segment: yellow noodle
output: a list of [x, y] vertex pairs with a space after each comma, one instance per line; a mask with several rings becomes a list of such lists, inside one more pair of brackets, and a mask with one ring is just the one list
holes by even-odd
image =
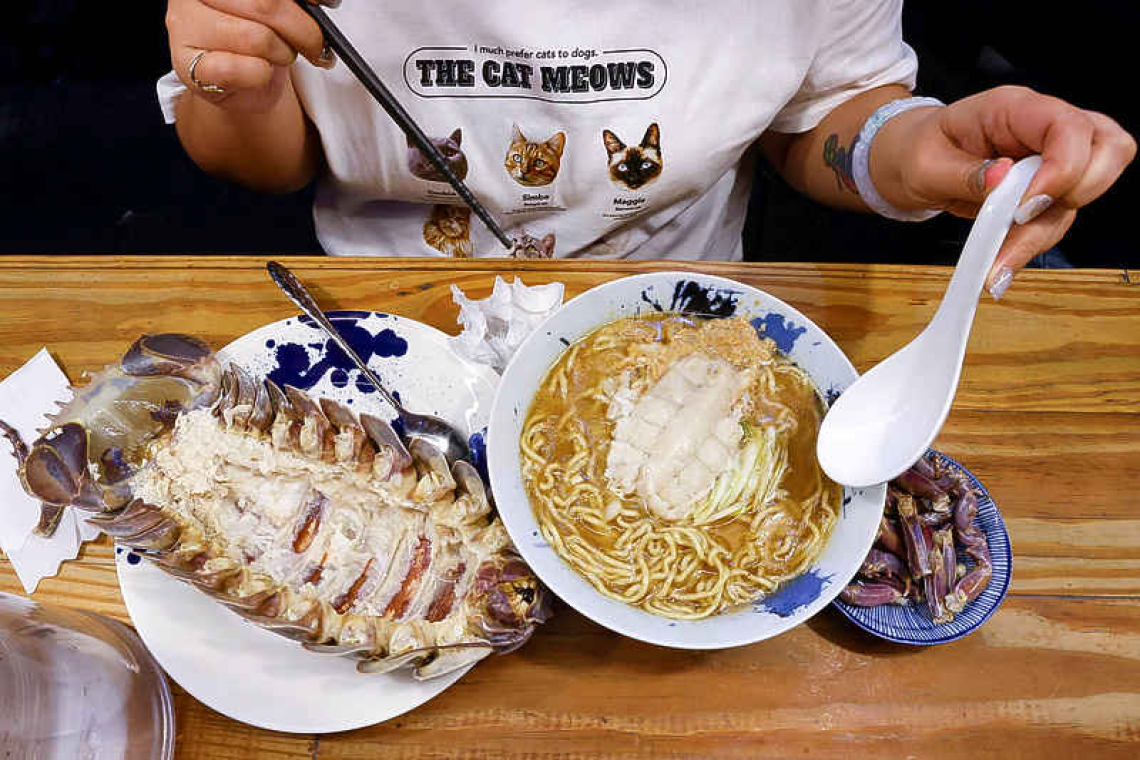
[[[735, 325], [708, 323], [731, 339], [722, 339], [723, 353], [688, 321], [665, 315], [652, 320], [617, 320], [574, 344], [546, 377], [545, 411], [528, 415], [520, 441], [523, 477], [542, 532], [556, 552], [605, 596], [675, 619], [698, 619], [753, 601], [809, 567], [823, 547], [836, 521], [841, 490], [820, 472], [813, 455], [794, 460], [790, 443], [802, 423], [808, 425], [812, 445], [819, 420], [818, 407], [805, 416], [783, 400], [786, 392], [816, 395], [810, 380], [802, 370], [778, 356], [769, 345], [755, 351], [731, 336]], [[698, 350], [711, 351], [742, 369], [752, 367], [755, 379], [743, 405], [744, 411], [775, 430], [786, 466], [776, 471], [779, 482], [765, 503], [741, 505], [741, 511], [710, 526], [681, 521], [670, 524], [653, 515], [637, 500], [611, 492], [604, 476], [612, 422], [606, 415], [619, 379], [637, 394], [656, 382], [676, 359]], [[788, 490], [799, 477], [799, 493]]]

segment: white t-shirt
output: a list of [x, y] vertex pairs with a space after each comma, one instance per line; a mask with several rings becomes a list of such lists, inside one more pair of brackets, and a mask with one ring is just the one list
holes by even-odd
[[[429, 5], [346, 0], [331, 16], [419, 125], [451, 159], [450, 163], [511, 236], [529, 235], [532, 255], [740, 260], [743, 222], [752, 181], [752, 145], [765, 129], [794, 133], [812, 129], [831, 109], [859, 92], [893, 82], [913, 87], [917, 59], [901, 37], [901, 0], [751, 0], [620, 2], [530, 0], [511, 4], [437, 0]], [[314, 209], [317, 234], [326, 252], [337, 255], [504, 256], [507, 251], [409, 147], [404, 134], [341, 63], [327, 72], [300, 60], [294, 67], [294, 85], [321, 138], [326, 162]]]

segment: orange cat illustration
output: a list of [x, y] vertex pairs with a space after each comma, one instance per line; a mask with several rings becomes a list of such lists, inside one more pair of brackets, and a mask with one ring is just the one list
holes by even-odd
[[424, 227], [424, 240], [428, 245], [446, 255], [461, 258], [473, 257], [473, 249], [470, 233], [470, 209], [462, 206], [434, 205]]

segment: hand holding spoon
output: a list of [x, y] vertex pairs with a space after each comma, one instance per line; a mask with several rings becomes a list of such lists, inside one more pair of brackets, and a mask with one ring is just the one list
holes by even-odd
[[320, 326], [336, 344], [357, 366], [364, 376], [396, 411], [403, 424], [406, 437], [423, 439], [442, 452], [449, 465], [458, 460], [471, 461], [471, 452], [466, 438], [450, 424], [435, 416], [410, 412], [384, 387], [381, 381], [333, 326], [311, 295], [294, 274], [281, 264], [270, 261], [267, 265], [268, 272], [274, 281], [297, 306]]
[[1010, 228], [1015, 211], [1043, 159], [1033, 155], [1016, 163], [999, 185], [988, 196], [976, 218], [940, 306], [930, 323], [915, 339], [856, 380], [831, 407], [820, 428], [816, 452], [822, 468], [836, 482], [858, 488], [892, 480], [922, 456], [939, 432], [954, 399], [977, 301], [987, 275]]

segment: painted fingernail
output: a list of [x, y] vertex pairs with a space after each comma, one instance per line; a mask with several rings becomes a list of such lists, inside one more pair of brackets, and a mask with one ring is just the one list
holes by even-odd
[[994, 163], [993, 158], [988, 158], [988, 160], [983, 162], [970, 176], [970, 191], [976, 195], [982, 195], [986, 190], [986, 173]]
[[1014, 215], [1014, 220], [1018, 225], [1023, 225], [1029, 222], [1038, 216], [1051, 206], [1053, 202], [1053, 198], [1046, 194], [1040, 194], [1030, 198], [1020, 205]]
[[1012, 164], [1012, 160], [1003, 158], [985, 160], [974, 172], [969, 179], [971, 190], [977, 195], [984, 195], [987, 189], [994, 187], [1004, 178]]
[[323, 48], [321, 53], [316, 62], [321, 68], [330, 69], [334, 67], [337, 60], [337, 56], [330, 46], [326, 43]]
[[1007, 267], [1002, 267], [998, 272], [989, 288], [989, 292], [995, 301], [1000, 300], [1008, 289], [1012, 281], [1014, 274], [1012, 270]]
[[983, 162], [971, 176], [969, 181], [971, 190], [975, 195], [980, 195], [985, 192], [986, 184], [986, 173], [996, 160], [990, 159]]
[[985, 188], [991, 188], [996, 187], [1006, 176], [1013, 165], [1013, 160], [1006, 157], [1002, 157], [992, 161], [985, 171]]

